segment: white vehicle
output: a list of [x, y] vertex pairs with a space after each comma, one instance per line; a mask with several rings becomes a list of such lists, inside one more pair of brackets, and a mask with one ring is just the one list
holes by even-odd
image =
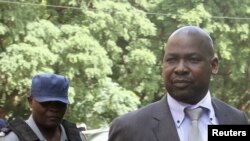
[[86, 135], [88, 141], [108, 141], [108, 138], [109, 128], [101, 128], [99, 129], [86, 130], [82, 132]]

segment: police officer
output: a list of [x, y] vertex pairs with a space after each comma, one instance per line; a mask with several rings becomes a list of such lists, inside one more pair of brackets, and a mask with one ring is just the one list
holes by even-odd
[[5, 132], [0, 133], [0, 141], [42, 141], [64, 141], [68, 140], [75, 141], [85, 141], [86, 139], [84, 135], [80, 132], [74, 123], [64, 120], [63, 118], [69, 103], [68, 96], [68, 92], [69, 82], [64, 76], [56, 74], [50, 74], [47, 73], [35, 75], [32, 79], [31, 89], [30, 94], [28, 98], [29, 105], [32, 110], [30, 117], [25, 121], [18, 119], [14, 120], [10, 122], [8, 128], [3, 131]]

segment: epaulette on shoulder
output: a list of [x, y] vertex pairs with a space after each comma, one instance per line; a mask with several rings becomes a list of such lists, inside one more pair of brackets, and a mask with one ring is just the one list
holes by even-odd
[[12, 131], [8, 126], [6, 127], [1, 128], [0, 133], [0, 137], [2, 137], [7, 135]]

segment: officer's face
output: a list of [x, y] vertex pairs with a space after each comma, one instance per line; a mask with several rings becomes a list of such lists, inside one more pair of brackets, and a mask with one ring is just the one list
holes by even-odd
[[67, 104], [58, 101], [44, 102], [39, 102], [34, 99], [35, 98], [29, 97], [29, 104], [32, 109], [32, 114], [35, 121], [38, 126], [40, 126], [44, 128], [56, 128], [62, 121], [67, 108]]

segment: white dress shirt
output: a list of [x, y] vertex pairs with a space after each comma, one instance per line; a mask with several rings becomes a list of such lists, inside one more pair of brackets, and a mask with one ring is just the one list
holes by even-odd
[[190, 125], [191, 127], [191, 123], [190, 119], [185, 116], [184, 109], [187, 108], [193, 109], [198, 107], [202, 107], [205, 109], [202, 114], [199, 120], [199, 128], [201, 132], [203, 140], [206, 141], [208, 140], [208, 125], [214, 125], [218, 124], [218, 121], [216, 117], [215, 118], [215, 113], [212, 105], [210, 92], [208, 90], [208, 92], [204, 98], [199, 102], [197, 104], [193, 105], [188, 104], [177, 101], [172, 97], [168, 94], [167, 93], [167, 98], [171, 113], [172, 113], [173, 119], [174, 119], [178, 134], [180, 138], [180, 141], [188, 141], [188, 132]]

